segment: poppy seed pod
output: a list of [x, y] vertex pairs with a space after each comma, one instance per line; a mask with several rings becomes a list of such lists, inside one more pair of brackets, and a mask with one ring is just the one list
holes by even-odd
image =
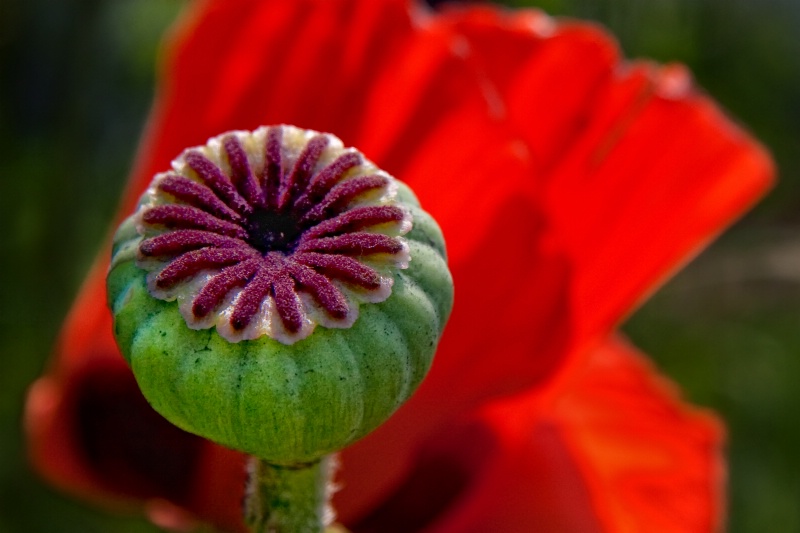
[[149, 403], [172, 423], [188, 431], [280, 466], [311, 463], [367, 434], [388, 418], [414, 391], [427, 372], [452, 305], [452, 280], [447, 267], [443, 237], [435, 221], [421, 209], [412, 191], [331, 135], [287, 126], [271, 126], [248, 132], [231, 132], [212, 138], [206, 146], [187, 149], [172, 163], [173, 170], [157, 175], [143, 196], [135, 213], [122, 223], [115, 237], [107, 283], [116, 339]]

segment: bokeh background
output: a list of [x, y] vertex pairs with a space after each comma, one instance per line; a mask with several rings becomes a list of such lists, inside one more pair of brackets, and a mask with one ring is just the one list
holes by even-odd
[[[734, 533], [774, 531], [800, 533], [800, 259], [800, 0], [526, 0], [506, 3], [541, 7], [555, 15], [593, 19], [611, 28], [628, 56], [688, 63], [701, 85], [773, 151], [782, 179], [772, 195], [676, 277], [630, 319], [623, 329], [683, 388], [687, 400], [719, 411], [729, 425], [730, 489], [730, 531]], [[0, 357], [0, 533], [157, 532], [141, 518], [110, 516], [65, 497], [40, 482], [27, 465], [20, 426], [25, 389], [42, 370], [61, 322], [106, 231], [134, 153], [152, 94], [159, 37], [184, 4], [178, 0], [0, 0]]]

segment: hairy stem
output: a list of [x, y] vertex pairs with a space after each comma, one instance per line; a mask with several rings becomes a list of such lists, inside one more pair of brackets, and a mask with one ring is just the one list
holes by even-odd
[[253, 533], [320, 533], [332, 522], [333, 512], [329, 503], [331, 492], [331, 480], [335, 459], [329, 456], [316, 463], [294, 466], [280, 466], [271, 464], [254, 457], [249, 462], [249, 477], [244, 509], [246, 522]]

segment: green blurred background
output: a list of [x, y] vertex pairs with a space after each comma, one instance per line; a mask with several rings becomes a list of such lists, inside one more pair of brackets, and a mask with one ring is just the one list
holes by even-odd
[[[779, 164], [781, 181], [769, 198], [667, 285], [626, 323], [625, 330], [679, 384], [690, 401], [718, 410], [729, 424], [730, 532], [800, 532], [800, 356], [800, 43], [800, 0], [533, 0], [507, 3], [539, 6], [554, 14], [597, 20], [614, 30], [627, 56], [688, 63], [700, 84], [771, 148]], [[0, 0], [0, 270], [0, 342], [3, 366], [0, 372], [0, 533], [77, 532], [152, 532], [158, 530], [137, 517], [121, 518], [82, 506], [41, 483], [27, 466], [19, 426], [25, 388], [41, 372], [61, 322], [105, 233], [130, 164], [151, 98], [158, 39], [183, 4], [177, 0]]]

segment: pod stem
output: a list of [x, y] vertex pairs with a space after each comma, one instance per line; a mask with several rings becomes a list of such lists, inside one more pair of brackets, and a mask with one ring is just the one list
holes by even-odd
[[333, 520], [334, 515], [330, 502], [332, 491], [332, 477], [336, 461], [335, 456], [327, 456], [315, 463], [293, 466], [283, 466], [271, 464], [255, 457], [250, 458], [248, 484], [244, 505], [244, 518], [252, 533], [322, 533]]

